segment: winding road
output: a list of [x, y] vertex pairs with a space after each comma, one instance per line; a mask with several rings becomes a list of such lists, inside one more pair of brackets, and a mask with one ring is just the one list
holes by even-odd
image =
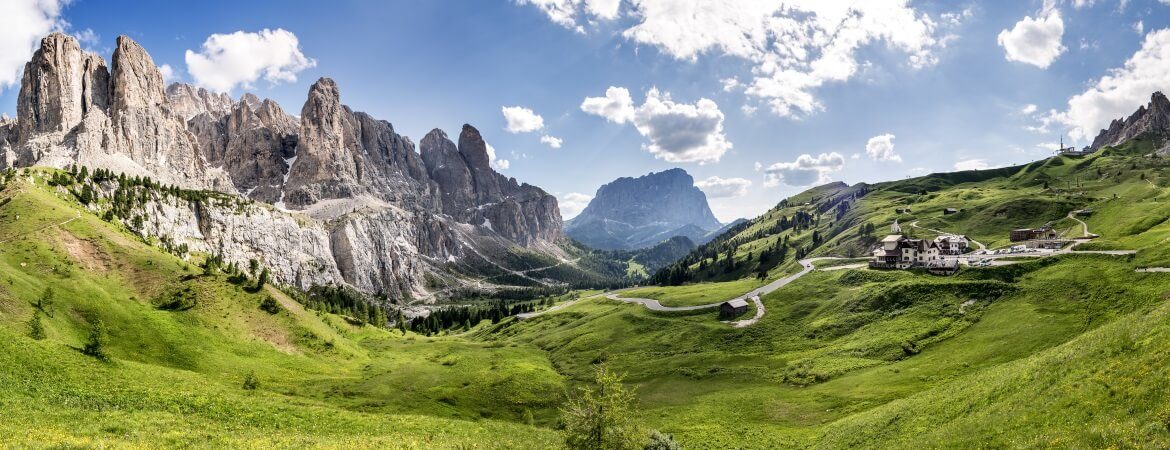
[[802, 268], [801, 272], [779, 279], [734, 298], [714, 303], [701, 305], [675, 307], [663, 305], [656, 299], [622, 297], [618, 294], [624, 290], [605, 293], [606, 298], [622, 302], [640, 304], [650, 310], [655, 311], [673, 312], [682, 311], [692, 311], [718, 308], [723, 302], [741, 299], [755, 303], [756, 307], [756, 314], [753, 318], [731, 322], [725, 322], [736, 328], [746, 327], [754, 324], [767, 313], [760, 298], [800, 278], [815, 269], [814, 263], [823, 260], [838, 260], [844, 258], [832, 257], [817, 257], [798, 261]]

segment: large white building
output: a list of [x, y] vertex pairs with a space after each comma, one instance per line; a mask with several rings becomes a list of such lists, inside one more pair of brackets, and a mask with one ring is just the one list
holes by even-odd
[[938, 260], [940, 254], [938, 245], [934, 242], [921, 239], [908, 238], [901, 235], [889, 235], [882, 239], [881, 244], [873, 253], [873, 258], [870, 263], [870, 268], [887, 269], [905, 269], [917, 266], [926, 266], [932, 261]]

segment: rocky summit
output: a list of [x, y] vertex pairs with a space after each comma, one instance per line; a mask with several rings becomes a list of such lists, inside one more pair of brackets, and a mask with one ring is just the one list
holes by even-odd
[[1113, 120], [1108, 128], [1102, 130], [1089, 146], [1092, 151], [1108, 146], [1118, 146], [1134, 138], [1147, 133], [1162, 136], [1170, 134], [1170, 100], [1161, 92], [1154, 92], [1151, 97], [1149, 104], [1141, 107], [1127, 118]]
[[600, 187], [594, 197], [582, 212], [566, 224], [565, 233], [570, 237], [594, 248], [630, 250], [649, 247], [675, 236], [685, 236], [697, 244], [707, 242], [722, 226], [710, 210], [705, 194], [695, 186], [693, 177], [681, 169], [671, 169], [634, 178], [624, 177]]
[[18, 100], [18, 118], [0, 120], [0, 168], [38, 166], [63, 168], [77, 165], [135, 177], [147, 177], [162, 185], [243, 197], [259, 203], [228, 207], [211, 203], [167, 201], [161, 197], [147, 199], [143, 211], [155, 219], [126, 224], [144, 238], [184, 244], [184, 248], [223, 256], [226, 261], [243, 264], [254, 258], [271, 271], [275, 281], [305, 288], [317, 285], [344, 285], [393, 298], [428, 298], [467, 285], [490, 289], [498, 285], [484, 280], [500, 276], [535, 286], [561, 283], [511, 272], [515, 251], [564, 263], [560, 214], [555, 197], [538, 188], [501, 175], [490, 166], [486, 143], [476, 128], [464, 124], [456, 145], [437, 128], [424, 138], [420, 155], [411, 139], [397, 133], [391, 123], [344, 106], [338, 84], [326, 77], [313, 84], [297, 119], [273, 101], [246, 94], [239, 99], [186, 84], [164, 85], [163, 78], [147, 51], [126, 36], [119, 37], [110, 66], [102, 57], [83, 51], [76, 38], [56, 33], [45, 37], [25, 69]]

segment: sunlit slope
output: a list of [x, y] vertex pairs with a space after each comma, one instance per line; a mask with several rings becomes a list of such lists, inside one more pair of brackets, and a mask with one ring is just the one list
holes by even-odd
[[[497, 448], [544, 447], [560, 441], [555, 431], [522, 423], [527, 419], [545, 425], [555, 419], [555, 405], [563, 391], [561, 379], [536, 349], [488, 346], [450, 338], [430, 339], [377, 329], [340, 316], [306, 311], [298, 302], [271, 286], [255, 291], [254, 280], [231, 280], [224, 274], [207, 274], [199, 267], [162, 252], [112, 224], [84, 211], [67, 191], [45, 185], [41, 171], [9, 178], [0, 195], [0, 368], [0, 441], [6, 445], [93, 446], [122, 445], [220, 447], [448, 447], [476, 445]], [[97, 320], [108, 330], [107, 363], [82, 353]], [[45, 340], [33, 340], [29, 331], [38, 303]], [[254, 391], [242, 387], [248, 377], [259, 381]], [[269, 297], [279, 305], [266, 311], [261, 306]]]

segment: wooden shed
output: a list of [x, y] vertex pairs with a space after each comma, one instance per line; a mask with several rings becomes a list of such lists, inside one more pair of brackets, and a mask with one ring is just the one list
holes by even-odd
[[748, 302], [744, 299], [736, 299], [724, 302], [720, 306], [720, 316], [727, 318], [738, 316], [746, 312], [748, 307]]

